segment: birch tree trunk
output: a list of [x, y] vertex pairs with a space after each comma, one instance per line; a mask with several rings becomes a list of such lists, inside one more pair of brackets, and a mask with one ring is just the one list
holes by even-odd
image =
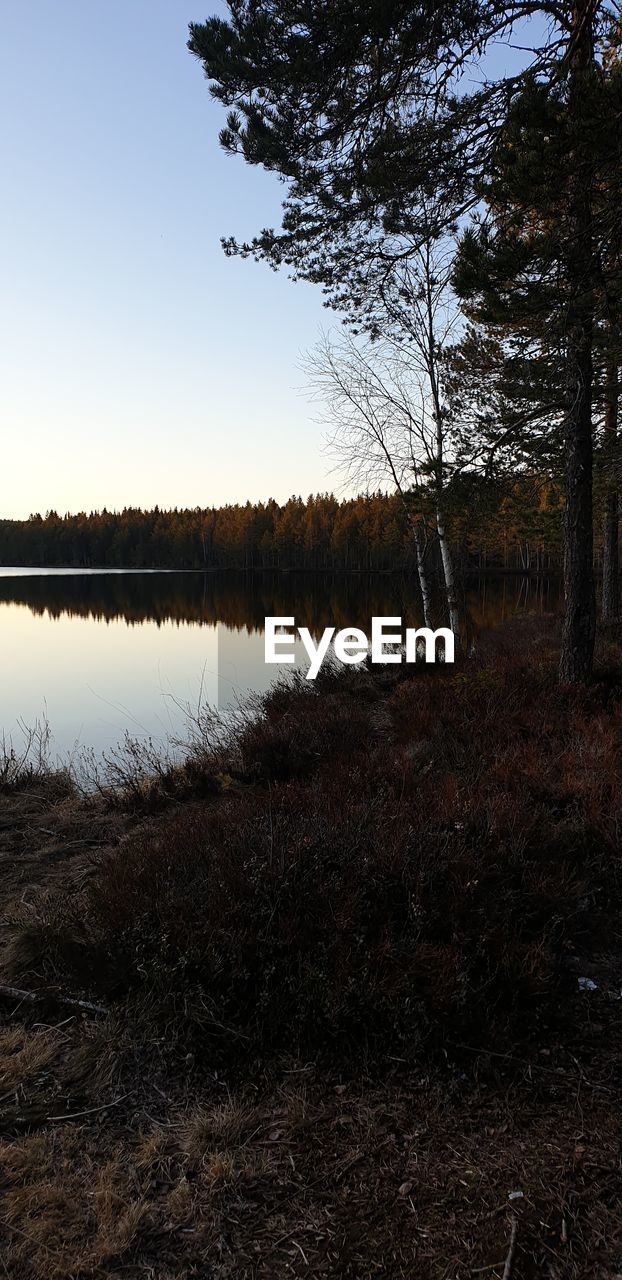
[[426, 261], [425, 280], [427, 315], [427, 366], [433, 405], [435, 428], [435, 479], [437, 498], [436, 521], [443, 572], [446, 601], [451, 630], [454, 634], [457, 648], [460, 643], [460, 617], [455, 582], [455, 576], [451, 551], [447, 537], [443, 509], [443, 502], [445, 486], [445, 475], [443, 411], [438, 370], [438, 354], [434, 328], [434, 311], [432, 297], [433, 266], [430, 257], [429, 242], [426, 246]]
[[418, 577], [422, 598], [424, 618], [425, 627], [432, 627], [432, 595], [428, 573], [427, 558], [427, 540], [421, 520], [417, 519], [412, 524], [415, 542]]
[[449, 615], [450, 627], [456, 638], [456, 643], [459, 644], [460, 630], [460, 614], [457, 596], [452, 552], [447, 537], [442, 515], [439, 510], [437, 514], [437, 528], [445, 585], [445, 591]]

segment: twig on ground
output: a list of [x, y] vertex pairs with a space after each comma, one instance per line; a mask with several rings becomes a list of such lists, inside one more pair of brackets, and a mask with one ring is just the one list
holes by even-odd
[[53, 1121], [68, 1120], [93, 1114], [110, 1108], [120, 1104], [130, 1095], [126, 1094], [118, 1098], [111, 1101], [111, 1102], [75, 1113], [47, 1116], [46, 1121]]
[[12, 1000], [25, 1001], [31, 1003], [39, 1003], [50, 1000], [58, 1004], [79, 1009], [95, 1015], [105, 1015], [108, 1011], [105, 1007], [83, 1000], [66, 996], [49, 991], [32, 992], [3, 984], [0, 984], [0, 995]]
[[516, 1215], [513, 1215], [512, 1221], [510, 1241], [508, 1252], [505, 1263], [502, 1280], [511, 1280], [512, 1273], [515, 1254], [518, 1229], [518, 1219]]

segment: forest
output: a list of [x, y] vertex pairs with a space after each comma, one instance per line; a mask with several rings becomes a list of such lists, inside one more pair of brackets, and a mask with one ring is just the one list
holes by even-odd
[[[0, 520], [0, 563], [6, 566], [269, 570], [284, 569], [366, 571], [413, 570], [415, 557], [411, 513], [399, 494], [377, 493], [340, 501], [332, 494], [293, 497], [281, 505], [276, 502], [236, 504], [205, 509], [104, 511], [60, 516], [53, 511], [21, 521]], [[530, 476], [505, 487], [486, 485], [471, 488], [469, 509], [453, 512], [449, 520], [450, 539], [459, 565], [465, 570], [555, 571], [560, 565], [562, 502], [559, 492], [546, 479]]]

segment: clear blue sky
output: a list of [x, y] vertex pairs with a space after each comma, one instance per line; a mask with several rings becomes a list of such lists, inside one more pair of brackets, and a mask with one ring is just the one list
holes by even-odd
[[[338, 485], [300, 368], [301, 356], [335, 320], [316, 289], [274, 274], [265, 265], [225, 259], [219, 243], [222, 233], [247, 237], [264, 225], [279, 225], [283, 188], [275, 177], [221, 153], [216, 139], [224, 113], [210, 98], [200, 65], [186, 50], [188, 23], [225, 7], [219, 0], [14, 0], [0, 0], [0, 168], [3, 195], [0, 204], [0, 443], [0, 516], [24, 516], [33, 511], [209, 504], [317, 491]], [[504, 46], [488, 55], [493, 70], [509, 69], [523, 57]]]
[[264, 265], [225, 259], [218, 240], [221, 234], [249, 235], [261, 226], [277, 224], [283, 189], [275, 178], [221, 153], [216, 139], [223, 112], [210, 99], [200, 64], [186, 51], [187, 24], [218, 10], [213, 0], [108, 0], [102, 5], [79, 0], [0, 0], [0, 170], [2, 178], [0, 320], [0, 516], [23, 516], [34, 510], [81, 510], [104, 506], [203, 505], [326, 489], [335, 483], [299, 366], [300, 356], [333, 321], [315, 289], [277, 276]]

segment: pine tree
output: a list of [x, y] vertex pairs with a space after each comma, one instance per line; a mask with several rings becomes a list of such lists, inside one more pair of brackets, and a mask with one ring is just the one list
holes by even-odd
[[[568, 102], [560, 87], [533, 82], [514, 104], [496, 150], [491, 177], [482, 189], [487, 211], [483, 222], [463, 234], [454, 273], [454, 284], [473, 326], [453, 353], [455, 384], [468, 399], [470, 387], [472, 418], [491, 451], [520, 457], [558, 476], [564, 439], [572, 457], [575, 439], [565, 428], [572, 422], [577, 387], [566, 378], [575, 334], [566, 324], [569, 311], [582, 318], [590, 333], [590, 364], [594, 371], [593, 400], [594, 426], [604, 426], [605, 444], [597, 456], [600, 465], [614, 472], [618, 390], [617, 368], [621, 358], [619, 221], [622, 97], [622, 80], [616, 67], [596, 73], [583, 98], [581, 145], [589, 151], [589, 168], [593, 189], [589, 234], [594, 250], [593, 268], [578, 288], [567, 246], [573, 242], [575, 214], [568, 193], [575, 181], [567, 166], [579, 146]], [[617, 498], [609, 483], [606, 488], [603, 614], [611, 616], [616, 607]], [[473, 381], [488, 360], [487, 381], [495, 395], [482, 408]], [[577, 537], [573, 504], [567, 508], [567, 544]], [[584, 441], [585, 467], [591, 466], [591, 435]]]
[[[190, 49], [202, 61], [214, 96], [231, 109], [220, 141], [225, 148], [280, 174], [289, 185], [281, 230], [265, 230], [246, 246], [227, 241], [228, 252], [252, 253], [324, 287], [329, 302], [351, 314], [366, 313], [370, 281], [383, 263], [388, 271], [422, 235], [422, 196], [431, 196], [449, 220], [433, 229], [439, 235], [477, 203], [479, 187], [490, 171], [498, 135], [514, 99], [539, 80], [558, 87], [564, 101], [570, 146], [565, 158], [563, 192], [567, 210], [563, 254], [566, 294], [559, 297], [558, 312], [563, 331], [567, 393], [565, 463], [566, 487], [565, 578], [566, 607], [560, 673], [568, 681], [585, 680], [591, 672], [595, 619], [592, 567], [592, 508], [593, 284], [599, 266], [593, 226], [594, 178], [589, 110], [596, 73], [596, 53], [617, 18], [614, 5], [598, 1], [522, 0], [502, 6], [477, 0], [382, 0], [229, 0], [230, 22], [215, 18], [191, 27]], [[532, 50], [525, 73], [470, 86], [463, 73], [473, 59], [520, 23], [545, 21], [547, 34]]]

